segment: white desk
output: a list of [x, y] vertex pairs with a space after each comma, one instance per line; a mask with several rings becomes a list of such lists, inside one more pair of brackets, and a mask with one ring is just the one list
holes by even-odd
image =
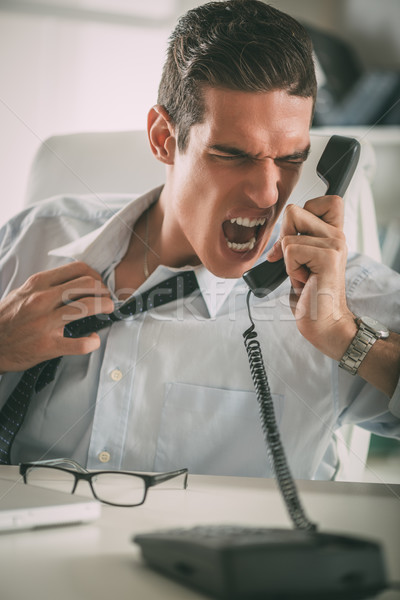
[[[189, 475], [188, 490], [178, 489], [178, 484], [172, 481], [150, 489], [145, 505], [134, 508], [118, 508], [103, 506], [101, 520], [91, 524], [0, 535], [0, 596], [2, 600], [199, 600], [206, 597], [152, 571], [142, 562], [139, 548], [131, 543], [132, 534], [156, 529], [207, 523], [233, 523], [277, 527], [290, 525], [285, 508], [273, 480]], [[305, 509], [311, 519], [319, 524], [321, 530], [361, 535], [381, 541], [385, 549], [389, 578], [400, 581], [400, 485], [383, 486], [369, 483], [313, 482], [304, 481], [297, 483]], [[18, 476], [17, 467], [0, 466], [0, 476], [15, 480]], [[400, 599], [400, 592], [388, 591], [378, 597], [383, 600]], [[82, 496], [85, 487], [82, 483], [78, 491]]]

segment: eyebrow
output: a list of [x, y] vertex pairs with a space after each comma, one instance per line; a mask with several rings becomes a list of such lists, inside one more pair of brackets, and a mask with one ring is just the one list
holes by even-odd
[[[236, 147], [222, 144], [212, 144], [207, 147], [211, 150], [215, 150], [222, 153], [229, 154], [235, 156], [242, 157], [246, 157], [255, 160], [262, 158], [261, 153], [254, 155]], [[301, 160], [305, 161], [308, 157], [310, 152], [310, 144], [304, 150], [300, 150], [288, 155], [276, 157], [274, 160], [281, 161], [297, 160]]]

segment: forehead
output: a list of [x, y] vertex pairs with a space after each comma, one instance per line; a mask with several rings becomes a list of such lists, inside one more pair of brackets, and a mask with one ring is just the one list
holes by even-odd
[[204, 89], [204, 100], [205, 108], [202, 123], [196, 125], [191, 128], [197, 130], [194, 137], [199, 139], [207, 145], [216, 144], [231, 144], [252, 152], [261, 151], [269, 155], [274, 154], [284, 154], [293, 150], [299, 150], [308, 145], [313, 103], [312, 98], [304, 98], [290, 95], [283, 90], [276, 90], [268, 92], [247, 92], [209, 87]]

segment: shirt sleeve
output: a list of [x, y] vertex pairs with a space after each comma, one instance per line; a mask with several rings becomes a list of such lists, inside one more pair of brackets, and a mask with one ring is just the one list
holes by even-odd
[[397, 386], [393, 395], [389, 403], [389, 409], [391, 413], [395, 416], [400, 419], [400, 378], [397, 385]]
[[[349, 260], [346, 275], [346, 291], [349, 308], [357, 316], [369, 316], [376, 319], [384, 324], [393, 332], [400, 333], [400, 274], [383, 265], [364, 256], [354, 255]], [[391, 399], [358, 376], [353, 376], [345, 371], [337, 368], [337, 400], [339, 412], [339, 425], [348, 424], [357, 424], [379, 435], [400, 438], [400, 378]]]

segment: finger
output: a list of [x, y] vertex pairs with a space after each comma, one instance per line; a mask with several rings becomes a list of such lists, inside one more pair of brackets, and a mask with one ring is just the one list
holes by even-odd
[[305, 283], [311, 274], [321, 274], [327, 277], [330, 282], [335, 272], [343, 262], [344, 258], [343, 253], [332, 247], [319, 247], [303, 244], [289, 244], [284, 253], [286, 269], [289, 276], [297, 281]]
[[110, 297], [85, 297], [70, 303], [57, 309], [56, 314], [59, 321], [63, 324], [86, 317], [102, 313], [111, 313], [114, 309], [114, 303]]
[[33, 282], [36, 289], [45, 287], [58, 286], [82, 276], [89, 276], [100, 281], [102, 280], [100, 274], [85, 263], [80, 261], [75, 261], [47, 271], [39, 272], [31, 276], [28, 280], [28, 282]]
[[60, 354], [65, 356], [70, 355], [83, 355], [88, 354], [98, 349], [101, 343], [99, 335], [95, 333], [92, 333], [87, 336], [78, 338], [62, 338], [59, 343]]
[[[298, 231], [299, 226], [299, 222], [304, 222], [310, 218], [306, 215], [305, 219], [301, 219], [296, 224], [287, 222], [281, 227], [280, 236], [267, 253], [266, 257], [269, 262], [274, 262], [284, 257], [285, 248], [290, 244], [300, 244], [314, 246], [327, 247], [331, 247], [331, 240], [344, 240], [344, 234], [337, 229], [330, 226], [329, 232], [325, 227], [319, 227], [317, 222], [317, 228], [320, 235], [317, 238], [317, 233], [315, 229], [311, 235], [308, 231], [311, 228], [309, 222], [307, 230], [305, 226], [303, 228], [303, 233], [300, 235]], [[331, 232], [331, 236], [327, 235]]]
[[278, 238], [278, 239], [269, 250], [266, 256], [267, 260], [271, 262], [275, 262], [283, 257], [282, 242], [280, 238]]
[[341, 252], [347, 253], [347, 248], [345, 236], [342, 232], [338, 232], [334, 237], [317, 237], [306, 235], [286, 235], [280, 242], [281, 247], [284, 255], [288, 246], [293, 245], [320, 248], [329, 248]]
[[304, 209], [318, 217], [323, 221], [337, 228], [342, 229], [344, 221], [344, 206], [343, 199], [338, 196], [334, 196], [330, 195], [312, 199], [306, 202], [304, 206]]
[[40, 316], [41, 315], [49, 317], [51, 313], [59, 308], [64, 308], [77, 300], [88, 298], [103, 298], [110, 301], [105, 304], [107, 312], [109, 306], [112, 306], [110, 292], [106, 286], [100, 281], [94, 281], [93, 278], [88, 276], [67, 283], [60, 286], [52, 287], [40, 287], [29, 288], [29, 284], [37, 285], [33, 282], [27, 282], [26, 287], [24, 291], [25, 299], [23, 306], [25, 309], [25, 314], [33, 316]]
[[89, 296], [94, 296], [99, 297], [106, 296], [110, 297], [110, 291], [106, 285], [101, 280], [95, 279], [91, 276], [87, 275], [72, 280], [58, 286], [58, 292], [63, 304], [66, 304], [77, 299]]
[[286, 209], [280, 232], [280, 237], [281, 239], [287, 235], [307, 235], [321, 237], [330, 237], [336, 235], [336, 232], [341, 230], [341, 229], [324, 221], [318, 216], [304, 208], [299, 207], [295, 205], [289, 205]]

